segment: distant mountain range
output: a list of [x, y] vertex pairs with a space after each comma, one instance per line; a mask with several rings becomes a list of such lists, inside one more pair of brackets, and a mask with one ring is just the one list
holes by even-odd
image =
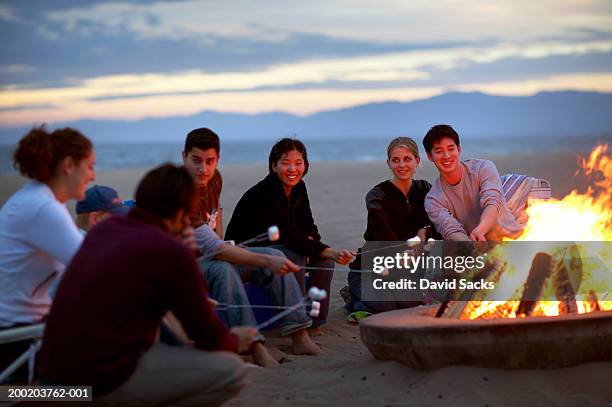
[[[589, 134], [612, 138], [612, 93], [601, 93], [565, 91], [561, 92], [544, 92], [524, 97], [494, 96], [481, 93], [448, 93], [427, 99], [403, 103], [399, 102], [372, 103], [343, 109], [326, 111], [302, 117], [280, 112], [265, 113], [252, 115], [206, 111], [194, 115], [166, 118], [151, 118], [134, 121], [100, 120], [83, 120], [74, 122], [50, 124], [51, 128], [69, 125], [79, 129], [97, 143], [127, 142], [144, 143], [168, 141], [182, 142], [187, 132], [195, 127], [210, 127], [225, 140], [256, 139], [276, 139], [284, 136], [295, 135], [304, 139], [324, 138], [371, 137], [382, 137], [387, 138], [398, 135], [422, 137], [432, 125], [442, 123], [452, 124], [462, 136], [557, 135], [561, 136]], [[0, 128], [0, 144], [14, 144], [29, 128]]]

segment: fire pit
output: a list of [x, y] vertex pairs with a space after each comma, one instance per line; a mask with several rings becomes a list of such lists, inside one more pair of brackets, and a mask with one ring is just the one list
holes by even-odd
[[587, 314], [570, 314], [554, 317], [532, 317], [513, 319], [465, 320], [435, 317], [438, 305], [393, 311], [372, 316], [362, 321], [360, 328], [361, 339], [375, 357], [380, 360], [396, 360], [415, 369], [428, 370], [458, 364], [510, 369], [531, 368], [556, 368], [596, 361], [612, 360], [612, 312], [595, 312]]

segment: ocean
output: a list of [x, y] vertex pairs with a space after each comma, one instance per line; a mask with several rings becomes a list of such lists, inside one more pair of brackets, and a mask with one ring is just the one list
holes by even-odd
[[[511, 136], [502, 138], [468, 137], [462, 138], [462, 157], [486, 157], [504, 154], [525, 154], [541, 152], [572, 152], [583, 155], [588, 154], [597, 143], [612, 141], [612, 136]], [[181, 161], [182, 143], [143, 143], [95, 143], [97, 160], [96, 171], [118, 169], [143, 168], [153, 167], [167, 161], [177, 163]], [[313, 162], [373, 162], [386, 160], [386, 147], [391, 138], [375, 138], [333, 139], [310, 139], [304, 140], [308, 150], [309, 160]], [[221, 156], [221, 164], [266, 164], [273, 140], [245, 140], [241, 141], [222, 141]], [[12, 166], [12, 155], [16, 145], [0, 145], [0, 174], [16, 173]]]

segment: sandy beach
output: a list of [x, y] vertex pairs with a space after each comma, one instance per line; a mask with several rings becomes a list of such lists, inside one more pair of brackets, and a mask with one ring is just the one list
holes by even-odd
[[[285, 363], [274, 369], [251, 368], [248, 379], [249, 384], [237, 398], [229, 402], [229, 406], [279, 406], [283, 405], [304, 406], [343, 405], [362, 406], [413, 405], [547, 405], [611, 406], [612, 400], [612, 362], [595, 363], [554, 370], [502, 370], [455, 366], [428, 372], [416, 371], [395, 362], [381, 362], [374, 359], [360, 340], [358, 327], [344, 322], [343, 302], [337, 291], [346, 283], [346, 268], [340, 268], [335, 273], [332, 289], [330, 318], [315, 341], [322, 347], [324, 353], [320, 357], [294, 356], [288, 352], [288, 340], [277, 337], [274, 332], [268, 334], [268, 345], [275, 357], [285, 357]], [[382, 163], [348, 164], [313, 163], [305, 179], [309, 192], [314, 217], [324, 241], [332, 246], [352, 248], [360, 247], [366, 222], [365, 195], [372, 186], [389, 177], [387, 167]], [[553, 187], [553, 196], [559, 198], [576, 188], [584, 187], [574, 175], [576, 168], [576, 157], [570, 154], [485, 157], [496, 163], [501, 174], [509, 172], [522, 173], [548, 179]], [[243, 192], [267, 173], [265, 165], [224, 166], [222, 161], [220, 167], [224, 180], [222, 200], [224, 224], [227, 224], [235, 204]], [[130, 198], [139, 179], [146, 169], [114, 171], [99, 173], [96, 183], [115, 187], [124, 198]], [[0, 205], [25, 181], [16, 175], [1, 175], [0, 180]], [[435, 169], [431, 163], [424, 161], [415, 178], [434, 181]]]

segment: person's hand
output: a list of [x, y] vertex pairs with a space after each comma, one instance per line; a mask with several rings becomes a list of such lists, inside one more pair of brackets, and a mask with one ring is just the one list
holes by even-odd
[[486, 242], [487, 240], [484, 233], [483, 233], [481, 229], [477, 226], [477, 227], [473, 229], [469, 236], [469, 237], [471, 241], [480, 242]]
[[427, 232], [425, 228], [420, 228], [416, 235], [417, 236], [421, 239], [422, 244], [425, 244], [427, 241]]
[[215, 230], [216, 228], [217, 210], [215, 210], [213, 209], [212, 213], [206, 213], [206, 222], [205, 222], [211, 229]]
[[356, 254], [356, 252], [351, 250], [343, 249], [339, 250], [335, 250], [334, 262], [335, 261], [341, 265], [345, 265], [351, 262]]
[[257, 335], [257, 331], [254, 327], [241, 326], [237, 326], [230, 329], [230, 332], [234, 334], [238, 337], [239, 342], [238, 343], [238, 353], [243, 353], [249, 350], [254, 340]]
[[274, 274], [283, 275], [293, 272], [294, 273], [299, 271], [300, 267], [295, 264], [287, 258], [280, 256], [274, 256], [270, 255], [268, 262], [268, 267]]
[[189, 226], [184, 229], [183, 229], [181, 238], [183, 243], [189, 250], [196, 251], [198, 248], [194, 230], [191, 226]]
[[214, 310], [217, 307], [218, 303], [218, 301], [210, 297], [208, 297], [206, 298], [208, 305], [210, 305]]

